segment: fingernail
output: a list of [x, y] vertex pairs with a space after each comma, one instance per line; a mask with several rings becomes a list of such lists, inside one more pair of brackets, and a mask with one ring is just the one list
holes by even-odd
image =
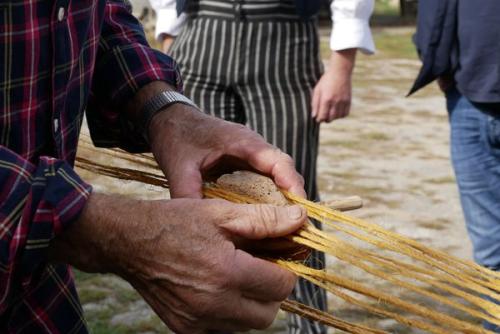
[[306, 198], [307, 196], [306, 192], [305, 192], [303, 187], [293, 187], [295, 188], [291, 188], [289, 191], [293, 194], [303, 198]]
[[287, 207], [287, 213], [290, 219], [298, 219], [302, 217], [303, 213], [303, 211], [301, 207], [296, 205], [292, 206]]

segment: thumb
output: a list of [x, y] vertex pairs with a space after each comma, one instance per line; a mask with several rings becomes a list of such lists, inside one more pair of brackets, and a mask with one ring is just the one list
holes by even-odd
[[269, 205], [237, 205], [237, 209], [240, 213], [236, 218], [228, 220], [220, 227], [222, 227], [233, 234], [244, 238], [257, 240], [261, 239], [282, 237], [290, 234], [297, 230], [305, 223], [307, 215], [304, 209], [297, 205], [291, 206], [285, 206], [281, 207]]
[[169, 185], [170, 194], [171, 198], [183, 198], [202, 199], [202, 177], [200, 171], [196, 167], [192, 167], [186, 166], [186, 167], [176, 169], [180, 172], [173, 173], [167, 176]]
[[312, 114], [312, 118], [316, 118], [319, 112], [320, 100], [320, 90], [318, 86], [317, 85], [313, 91], [313, 94], [311, 104]]

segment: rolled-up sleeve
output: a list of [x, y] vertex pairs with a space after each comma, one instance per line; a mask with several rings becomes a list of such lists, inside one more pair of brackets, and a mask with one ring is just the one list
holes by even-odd
[[155, 37], [157, 40], [161, 40], [161, 36], [164, 35], [176, 36], [179, 34], [186, 19], [186, 15], [183, 13], [180, 15], [178, 15], [176, 7], [176, 0], [150, 0], [151, 5], [154, 9], [157, 15], [156, 25], [155, 32]]
[[0, 182], [2, 186], [0, 190], [0, 295], [0, 312], [8, 307], [10, 298], [25, 286], [29, 286], [41, 273], [47, 262], [47, 249], [52, 239], [64, 231], [74, 223], [84, 207], [91, 192], [91, 187], [80, 179], [69, 165], [65, 162], [47, 157], [41, 157], [37, 165], [32, 164], [5, 147], [0, 145]]
[[182, 82], [178, 67], [173, 59], [159, 51], [151, 48], [146, 40], [141, 24], [131, 13], [131, 8], [122, 1], [108, 1], [106, 5], [94, 75], [92, 90], [87, 110], [87, 119], [92, 138], [95, 145], [103, 147], [119, 146], [129, 151], [135, 152], [146, 151], [149, 147], [142, 137], [136, 124], [131, 124], [127, 119], [123, 109], [126, 104], [143, 86], [155, 81], [164, 81], [175, 87], [178, 91], [182, 91]]
[[375, 46], [369, 23], [369, 21], [374, 9], [374, 0], [335, 0], [331, 2], [332, 19], [333, 25], [330, 43], [330, 48], [335, 51], [356, 48], [366, 54], [373, 54], [375, 51]]

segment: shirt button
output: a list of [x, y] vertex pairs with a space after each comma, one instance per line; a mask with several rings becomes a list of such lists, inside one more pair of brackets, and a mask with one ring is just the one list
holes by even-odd
[[58, 119], [54, 119], [53, 123], [54, 125], [54, 132], [57, 132], [59, 129], [59, 121]]
[[58, 10], [58, 12], [57, 17], [58, 21], [62, 21], [63, 20], [65, 15], [65, 11], [64, 7], [60, 7]]

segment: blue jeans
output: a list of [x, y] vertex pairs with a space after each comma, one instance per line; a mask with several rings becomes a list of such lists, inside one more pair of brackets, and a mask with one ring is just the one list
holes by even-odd
[[[473, 104], [456, 89], [451, 89], [447, 94], [447, 100], [451, 129], [451, 151], [452, 161], [460, 193], [461, 201], [468, 232], [474, 248], [474, 257], [477, 263], [495, 270], [500, 270], [500, 104]], [[490, 324], [485, 324], [486, 328], [500, 333], [500, 329]]]

